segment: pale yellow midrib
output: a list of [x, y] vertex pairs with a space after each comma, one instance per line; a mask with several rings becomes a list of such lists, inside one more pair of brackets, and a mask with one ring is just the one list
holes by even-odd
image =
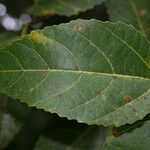
[[135, 76], [129, 75], [115, 74], [111, 73], [113, 74], [108, 73], [92, 72], [93, 71], [89, 72], [87, 71], [83, 71], [79, 70], [81, 71], [75, 70], [64, 70], [48, 69], [25, 69], [21, 70], [21, 69], [19, 70], [1, 70], [0, 73], [10, 73], [25, 72], [50, 72], [54, 73], [54, 72], [58, 73], [56, 72], [61, 73], [74, 73], [78, 74], [93, 75], [97, 75], [101, 76], [114, 77], [114, 78], [117, 77], [123, 78], [138, 79], [146, 80], [150, 81], [150, 79], [145, 77]]

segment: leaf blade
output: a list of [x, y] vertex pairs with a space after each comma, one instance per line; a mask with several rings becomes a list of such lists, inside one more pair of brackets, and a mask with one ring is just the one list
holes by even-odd
[[[18, 98], [32, 106], [56, 113], [64, 117], [64, 116], [70, 119], [76, 119], [80, 122], [91, 124], [101, 124], [106, 126], [111, 125], [119, 126], [128, 123], [132, 123], [142, 118], [149, 113], [149, 96], [150, 82], [149, 77], [150, 73], [149, 66], [150, 46], [147, 40], [138, 32], [133, 27], [120, 23], [113, 24], [109, 22], [104, 23], [96, 20], [86, 21], [82, 20], [78, 20], [67, 24], [63, 24], [58, 26], [48, 27], [43, 30], [32, 32], [30, 36], [21, 41], [17, 41], [0, 52], [1, 59], [0, 60], [4, 67], [0, 69], [0, 74], [3, 78], [3, 81], [0, 86], [1, 91], [6, 93], [11, 96]], [[131, 97], [132, 101], [129, 103], [126, 102], [126, 97]], [[134, 37], [135, 41], [130, 41]], [[140, 40], [139, 46], [136, 44]], [[8, 63], [4, 61], [8, 59]], [[13, 55], [7, 54], [8, 52]]]

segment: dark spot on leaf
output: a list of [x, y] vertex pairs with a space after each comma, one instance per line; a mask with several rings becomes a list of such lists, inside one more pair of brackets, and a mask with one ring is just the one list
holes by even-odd
[[118, 137], [122, 134], [120, 132], [114, 131], [112, 132], [112, 136], [117, 137]]
[[116, 79], [118, 77], [114, 75], [113, 78]]
[[81, 24], [75, 27], [75, 31], [80, 32], [81, 32], [85, 29], [85, 25], [83, 24]]
[[141, 9], [139, 12], [139, 14], [142, 18], [143, 17], [147, 14], [147, 10], [145, 9]]
[[125, 97], [125, 102], [128, 103], [132, 101], [132, 98], [128, 96]]

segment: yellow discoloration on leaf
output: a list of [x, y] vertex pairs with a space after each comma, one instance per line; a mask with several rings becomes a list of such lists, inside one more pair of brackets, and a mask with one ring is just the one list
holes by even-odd
[[76, 15], [77, 14], [82, 10], [80, 8], [76, 7], [73, 8], [73, 9]]
[[42, 13], [44, 16], [51, 15], [55, 14], [57, 12], [55, 10], [51, 9], [44, 9], [42, 12]]
[[40, 33], [36, 31], [32, 31], [30, 35], [31, 39], [31, 40], [36, 41], [40, 43], [44, 43], [48, 41], [49, 39], [47, 37]]
[[103, 94], [102, 93], [101, 97], [103, 100], [107, 100], [107, 96]]

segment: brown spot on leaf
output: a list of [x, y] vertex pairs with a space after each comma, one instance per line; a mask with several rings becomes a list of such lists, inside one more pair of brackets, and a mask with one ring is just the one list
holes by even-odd
[[83, 24], [81, 24], [75, 27], [75, 31], [80, 32], [81, 32], [85, 29], [85, 25]]
[[143, 17], [147, 14], [147, 10], [145, 9], [141, 9], [139, 12], [139, 14], [142, 18]]
[[128, 103], [132, 101], [132, 98], [128, 96], [125, 97], [125, 102]]
[[114, 75], [113, 78], [116, 79], [118, 77]]
[[118, 137], [122, 134], [121, 133], [117, 131], [113, 131], [112, 134], [113, 135], [111, 136]]

